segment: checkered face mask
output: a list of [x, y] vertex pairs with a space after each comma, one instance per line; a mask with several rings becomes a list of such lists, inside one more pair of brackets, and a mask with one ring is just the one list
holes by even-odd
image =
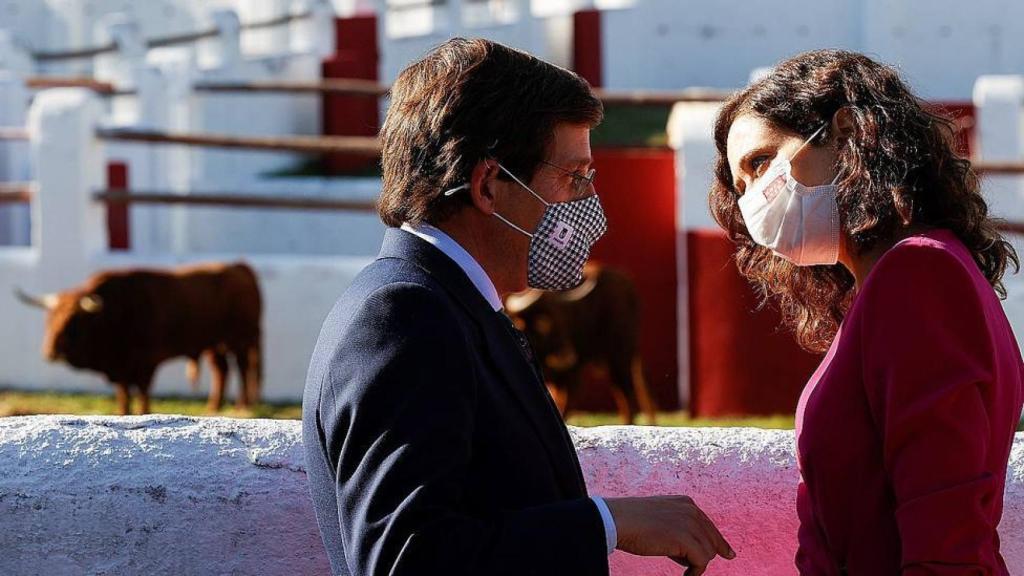
[[559, 203], [549, 203], [499, 163], [500, 168], [546, 207], [544, 214], [535, 232], [531, 234], [495, 212], [495, 216], [503, 222], [531, 239], [528, 257], [528, 268], [527, 283], [532, 288], [547, 290], [567, 290], [578, 286], [583, 282], [582, 270], [589, 257], [591, 248], [607, 231], [607, 221], [596, 193], [581, 199]]

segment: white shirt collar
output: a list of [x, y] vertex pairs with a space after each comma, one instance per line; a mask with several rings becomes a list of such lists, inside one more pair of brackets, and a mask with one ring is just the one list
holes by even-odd
[[463, 270], [470, 280], [495, 311], [501, 310], [503, 305], [495, 287], [493, 283], [481, 265], [457, 242], [444, 232], [430, 224], [424, 223], [415, 224], [403, 223], [401, 229], [414, 235], [433, 245], [450, 258]]

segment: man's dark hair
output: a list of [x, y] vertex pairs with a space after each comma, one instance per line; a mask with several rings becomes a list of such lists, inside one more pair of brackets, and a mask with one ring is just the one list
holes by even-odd
[[603, 108], [585, 80], [572, 72], [553, 65], [525, 53], [488, 40], [452, 38], [403, 70], [391, 88], [389, 110], [381, 131], [383, 174], [383, 185], [378, 212], [386, 225], [394, 227], [406, 222], [442, 223], [468, 202], [468, 194], [443, 195], [444, 191], [467, 182], [476, 163], [491, 156], [527, 183], [545, 156], [556, 125], [564, 123], [595, 126], [603, 119]]

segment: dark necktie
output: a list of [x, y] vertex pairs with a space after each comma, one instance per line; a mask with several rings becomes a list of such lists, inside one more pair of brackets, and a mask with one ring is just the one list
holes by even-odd
[[522, 355], [537, 375], [542, 382], [543, 380], [531, 346], [525, 334], [516, 327], [514, 323], [504, 310], [499, 310], [497, 313], [502, 323], [515, 340]]

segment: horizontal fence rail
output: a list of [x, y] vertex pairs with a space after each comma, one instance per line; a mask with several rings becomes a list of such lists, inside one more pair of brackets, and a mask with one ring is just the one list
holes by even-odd
[[[70, 60], [91, 58], [104, 54], [116, 52], [118, 47], [113, 42], [103, 45], [78, 49], [55, 51], [36, 51], [31, 53], [32, 57], [39, 62]], [[205, 39], [214, 38], [219, 35], [219, 30], [215, 28], [210, 28], [192, 32], [165, 36], [146, 40], [147, 48], [157, 48], [191, 43]], [[275, 27], [288, 24], [294, 21], [308, 19], [313, 15], [309, 11], [295, 14], [289, 14], [267, 20], [242, 23], [240, 27], [243, 30], [255, 30]]]
[[217, 134], [165, 133], [142, 130], [116, 129], [98, 129], [97, 137], [104, 140], [165, 144], [172, 144], [231, 149], [242, 149], [310, 153], [345, 153], [369, 156], [378, 156], [381, 151], [380, 141], [373, 137], [337, 136], [246, 137]]
[[732, 93], [732, 91], [693, 88], [674, 91], [646, 91], [642, 90], [630, 91], [611, 91], [595, 88], [594, 93], [606, 105], [655, 106], [670, 106], [682, 102], [705, 102], [712, 103], [725, 101]]
[[0, 127], [0, 141], [27, 141], [29, 138], [29, 133], [24, 127]]
[[200, 82], [195, 85], [195, 90], [203, 92], [263, 93], [269, 92], [312, 94], [332, 94], [373, 96], [378, 97], [387, 95], [389, 88], [372, 80], [350, 79], [329, 79], [318, 82], [268, 81], [233, 82]]
[[201, 206], [217, 206], [241, 208], [256, 208], [366, 212], [376, 213], [377, 203], [368, 201], [353, 201], [314, 197], [264, 196], [250, 195], [228, 192], [213, 192], [197, 194], [186, 194], [166, 192], [109, 189], [96, 192], [92, 197], [96, 200], [112, 204], [143, 204]]
[[1016, 235], [1024, 235], [1024, 222], [997, 222], [996, 227], [1000, 232]]
[[32, 183], [0, 183], [0, 205], [7, 204], [16, 204], [27, 203], [31, 201], [33, 194]]
[[976, 162], [972, 162], [972, 167], [975, 172], [980, 175], [1024, 175], [1024, 162], [997, 162], [980, 161]]
[[[244, 94], [275, 93], [340, 95], [383, 97], [389, 94], [390, 86], [363, 79], [327, 79], [315, 82], [287, 81], [250, 81], [240, 82], [202, 81], [195, 84], [194, 89], [198, 92], [211, 92]], [[607, 105], [624, 106], [669, 106], [681, 102], [722, 102], [730, 95], [730, 91], [693, 88], [676, 91], [609, 91], [595, 88], [594, 94]], [[87, 78], [63, 77], [31, 77], [28, 81], [29, 87], [38, 88], [61, 87], [81, 87], [90, 88], [102, 95], [127, 95], [135, 93], [130, 90], [118, 90], [109, 84]]]

